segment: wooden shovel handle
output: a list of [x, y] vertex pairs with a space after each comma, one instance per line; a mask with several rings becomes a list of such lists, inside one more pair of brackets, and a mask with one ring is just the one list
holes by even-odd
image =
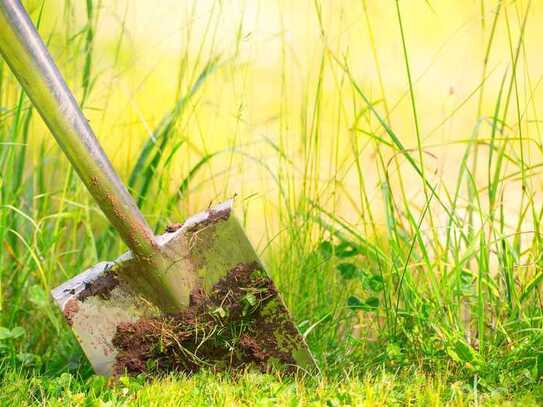
[[136, 256], [146, 258], [152, 257], [158, 248], [152, 231], [132, 198], [114, 170], [110, 162], [98, 142], [93, 132], [24, 8], [18, 0], [0, 0], [0, 53], [11, 69], [89, 191], [124, 241]]

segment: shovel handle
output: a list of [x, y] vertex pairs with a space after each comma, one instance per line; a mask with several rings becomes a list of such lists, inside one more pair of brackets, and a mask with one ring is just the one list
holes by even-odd
[[24, 8], [18, 0], [0, 0], [0, 53], [10, 67], [28, 96], [91, 194], [111, 223], [119, 233], [123, 240], [136, 256], [142, 258], [152, 258], [158, 249], [154, 234], [125, 187], [115, 172], [73, 96]]

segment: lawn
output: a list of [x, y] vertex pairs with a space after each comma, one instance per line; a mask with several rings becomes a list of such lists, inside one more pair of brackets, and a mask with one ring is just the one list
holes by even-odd
[[266, 266], [320, 367], [320, 374], [286, 376], [248, 371], [215, 373], [205, 370], [189, 376], [171, 371], [159, 378], [122, 376], [109, 380], [94, 374], [68, 325], [49, 295], [50, 290], [100, 261], [115, 259], [127, 249], [78, 178], [5, 63], [0, 62], [0, 404], [101, 405], [534, 405], [543, 404], [542, 216], [543, 208], [542, 66], [543, 3], [527, 0], [455, 0], [229, 1], [162, 1], [156, 6], [144, 0], [29, 0], [24, 3], [109, 157], [156, 234], [213, 204], [235, 196], [235, 212]]
[[262, 406], [285, 405], [339, 406], [343, 405], [392, 406], [437, 406], [445, 404], [452, 406], [482, 405], [487, 406], [540, 406], [543, 394], [531, 391], [522, 391], [511, 394], [504, 389], [481, 393], [477, 386], [459, 382], [448, 382], [448, 377], [434, 377], [422, 374], [396, 375], [373, 371], [369, 376], [346, 375], [340, 379], [308, 378], [287, 379], [258, 373], [246, 373], [235, 378], [222, 374], [201, 373], [189, 378], [177, 375], [151, 381], [140, 378], [121, 377], [114, 385], [108, 384], [106, 378], [95, 376], [84, 379], [64, 373], [54, 378], [35, 375], [29, 378], [24, 378], [14, 373], [4, 377], [3, 390], [0, 401], [8, 405], [40, 404], [45, 405], [80, 405], [84, 406], [135, 405], [175, 406], [182, 405], [200, 406], [219, 405], [253, 405]]

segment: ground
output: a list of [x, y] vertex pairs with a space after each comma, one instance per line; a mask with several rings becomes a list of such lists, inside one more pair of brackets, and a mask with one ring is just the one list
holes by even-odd
[[497, 390], [491, 394], [479, 394], [475, 388], [460, 383], [446, 384], [440, 378], [416, 374], [402, 376], [380, 373], [360, 378], [347, 375], [342, 379], [312, 378], [282, 378], [268, 374], [248, 373], [233, 378], [226, 374], [215, 375], [207, 373], [200, 373], [191, 377], [173, 375], [147, 383], [141, 378], [121, 377], [115, 385], [108, 384], [104, 377], [92, 376], [85, 379], [65, 373], [57, 377], [34, 376], [26, 378], [15, 372], [2, 381], [1, 405], [26, 405], [30, 404], [83, 406], [144, 405], [171, 406], [188, 405], [192, 406], [235, 405], [266, 406], [279, 405], [296, 406], [309, 405], [340, 406], [344, 405], [385, 406], [411, 405], [416, 406], [435, 406], [439, 405], [462, 406], [472, 405], [487, 406], [539, 406], [543, 401], [543, 389], [533, 389], [511, 395]]

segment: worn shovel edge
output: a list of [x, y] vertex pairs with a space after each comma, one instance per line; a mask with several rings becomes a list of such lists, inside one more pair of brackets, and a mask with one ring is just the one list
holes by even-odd
[[[133, 255], [131, 251], [128, 251], [123, 254], [113, 261], [102, 261], [77, 275], [51, 290], [51, 296], [63, 312], [66, 304], [73, 298], [78, 296], [84, 290], [86, 286], [102, 276], [104, 272], [115, 265], [120, 265], [132, 259]], [[203, 222], [207, 221], [214, 212], [231, 211], [233, 207], [233, 199], [229, 199], [213, 207], [192, 216], [186, 220], [179, 229], [174, 232], [168, 232], [156, 237], [157, 242], [159, 246], [165, 246], [169, 242], [193, 227]]]

